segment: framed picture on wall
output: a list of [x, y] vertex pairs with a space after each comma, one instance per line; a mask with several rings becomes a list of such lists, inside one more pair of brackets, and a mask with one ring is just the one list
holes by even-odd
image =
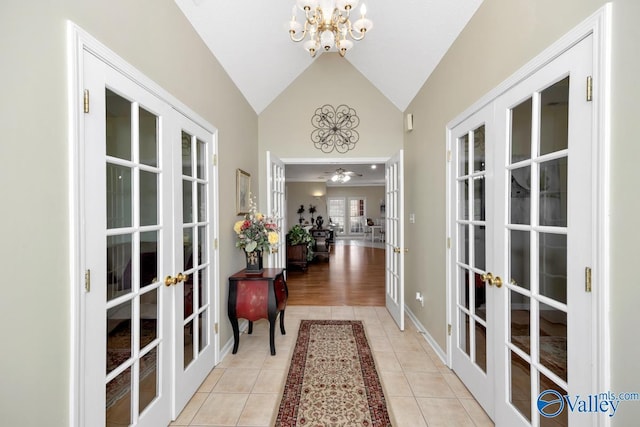
[[249, 213], [250, 201], [250, 189], [251, 179], [250, 174], [240, 169], [237, 169], [236, 174], [236, 207], [237, 215], [243, 215]]

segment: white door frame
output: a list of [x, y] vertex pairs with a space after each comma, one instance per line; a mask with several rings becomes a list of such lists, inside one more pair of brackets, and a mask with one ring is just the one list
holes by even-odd
[[[86, 374], [83, 359], [84, 354], [81, 341], [82, 323], [86, 310], [83, 303], [83, 296], [85, 292], [85, 268], [86, 262], [84, 251], [86, 247], [83, 211], [85, 185], [81, 178], [85, 176], [83, 161], [84, 155], [83, 139], [84, 131], [82, 116], [84, 85], [82, 55], [86, 50], [157, 97], [171, 105], [174, 109], [188, 117], [213, 135], [217, 147], [217, 129], [196, 113], [96, 39], [71, 21], [67, 21], [67, 36], [68, 66], [67, 72], [69, 133], [69, 221], [69, 238], [70, 316], [69, 399], [70, 426], [81, 426], [84, 416], [83, 412], [84, 398], [83, 382]], [[219, 291], [219, 274], [212, 276], [211, 291], [215, 296], [217, 305], [212, 322], [220, 322]], [[218, 208], [216, 203], [213, 214], [214, 220], [212, 237], [217, 239], [219, 235]], [[215, 352], [215, 365], [219, 362], [220, 352], [218, 335], [214, 338]], [[219, 264], [219, 254], [217, 250], [211, 259], [217, 271]], [[214, 188], [214, 194], [217, 198], [218, 189]]]
[[[592, 132], [594, 138], [593, 149], [593, 169], [594, 182], [592, 198], [594, 202], [593, 215], [594, 220], [593, 231], [594, 240], [593, 291], [592, 324], [584, 327], [592, 332], [594, 366], [592, 374], [598, 390], [610, 390], [609, 320], [607, 310], [609, 303], [609, 285], [606, 279], [609, 275], [609, 205], [610, 111], [611, 15], [612, 5], [608, 3], [556, 42], [446, 125], [447, 141], [447, 150], [451, 151], [453, 142], [451, 130], [477, 111], [490, 103], [521, 81], [543, 67], [589, 35], [593, 35], [594, 44], [593, 61], [593, 103], [594, 118]], [[449, 267], [446, 271], [447, 295], [447, 324], [452, 325], [451, 299], [454, 295], [452, 291], [454, 286]], [[451, 181], [447, 178], [447, 225], [447, 236], [453, 235], [451, 217]], [[450, 335], [447, 339], [447, 365], [451, 367], [451, 349], [453, 344]], [[452, 253], [449, 249], [446, 254], [448, 267], [451, 263]], [[447, 163], [447, 177], [451, 176], [452, 163]], [[599, 418], [601, 425], [609, 425], [610, 421]]]
[[[376, 157], [368, 158], [363, 157], [359, 158], [342, 158], [338, 159], [316, 158], [281, 158], [281, 160], [285, 165], [290, 164], [329, 164], [333, 165], [348, 164], [359, 164], [386, 163], [393, 157]], [[402, 330], [404, 330], [404, 315], [402, 315], [400, 324], [397, 326]], [[390, 245], [386, 245], [386, 253], [385, 257], [387, 257], [389, 251], [393, 251], [393, 249]], [[402, 313], [406, 312], [406, 305], [403, 297], [402, 302]], [[402, 288], [399, 293], [404, 297], [404, 283], [401, 279], [401, 284]], [[388, 279], [385, 273], [385, 296], [388, 284], [387, 281]], [[402, 243], [404, 240], [404, 236], [400, 236]], [[404, 176], [400, 176], [400, 180], [404, 180]], [[401, 186], [404, 187], [404, 182], [400, 182]], [[405, 253], [402, 253], [398, 256], [403, 257]], [[385, 193], [386, 191], [386, 182], [385, 184]]]
[[[280, 158], [286, 167], [287, 164], [303, 164], [316, 165], [321, 164], [335, 166], [354, 164], [385, 164], [391, 157], [367, 157], [330, 159], [328, 158], [319, 158], [311, 157], [309, 158]], [[345, 198], [345, 210], [348, 203], [348, 198]], [[357, 236], [362, 236], [362, 234], [358, 234]], [[345, 230], [347, 226], [345, 222]]]

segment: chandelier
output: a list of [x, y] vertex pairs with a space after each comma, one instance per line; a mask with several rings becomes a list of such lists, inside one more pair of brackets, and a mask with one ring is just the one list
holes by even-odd
[[[301, 42], [308, 34], [309, 36], [302, 46], [314, 57], [320, 48], [328, 51], [335, 46], [340, 55], [344, 57], [346, 53], [353, 45], [353, 40], [358, 41], [363, 39], [368, 31], [372, 28], [372, 21], [366, 18], [366, 6], [362, 4], [360, 10], [361, 17], [352, 24], [350, 17], [351, 10], [357, 6], [359, 0], [296, 0], [296, 5], [293, 6], [289, 32], [291, 39], [295, 42]], [[296, 21], [297, 7], [305, 12], [304, 27]]]

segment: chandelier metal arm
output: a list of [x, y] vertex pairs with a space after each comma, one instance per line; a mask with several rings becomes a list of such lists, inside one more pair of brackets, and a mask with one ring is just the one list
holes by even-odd
[[352, 26], [350, 21], [349, 21], [347, 29], [347, 31], [352, 39], [355, 41], [360, 41], [365, 38], [366, 33], [366, 29], [364, 28], [361, 30], [360, 35], [359, 37], [355, 35], [354, 34], [352, 30]]
[[300, 37], [298, 38], [295, 37], [295, 30], [290, 28], [289, 32], [291, 40], [295, 42], [301, 42], [306, 36], [308, 32], [308, 21], [306, 21], [304, 25], [304, 27]]

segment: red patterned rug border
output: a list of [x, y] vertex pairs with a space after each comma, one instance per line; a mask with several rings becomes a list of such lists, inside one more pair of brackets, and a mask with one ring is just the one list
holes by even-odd
[[373, 355], [366, 337], [364, 326], [361, 321], [343, 320], [301, 320], [300, 326], [290, 365], [289, 371], [275, 424], [276, 427], [288, 427], [295, 426], [297, 418], [302, 389], [305, 365], [310, 339], [311, 325], [351, 325], [357, 348], [368, 401], [371, 418], [374, 426], [381, 426], [390, 427], [391, 424], [381, 383], [375, 365]]

